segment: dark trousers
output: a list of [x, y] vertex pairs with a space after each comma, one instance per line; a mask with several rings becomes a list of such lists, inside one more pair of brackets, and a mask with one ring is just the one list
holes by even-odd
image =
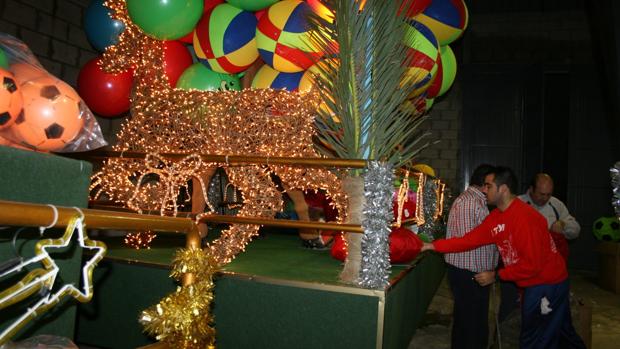
[[462, 348], [467, 349], [487, 348], [488, 336], [488, 314], [490, 286], [482, 287], [472, 278], [476, 273], [448, 265], [447, 272], [448, 281], [452, 290], [454, 300], [453, 315], [453, 322], [451, 344], [452, 349]]
[[[566, 280], [560, 283], [552, 285], [541, 285], [524, 288], [522, 304], [522, 328], [520, 338], [520, 348], [547, 348], [552, 349], [556, 348], [585, 349], [585, 344], [577, 334], [572, 324], [569, 300], [569, 282]], [[543, 297], [548, 300], [551, 311], [546, 314], [541, 313], [541, 304]]]
[[500, 289], [501, 295], [499, 312], [497, 317], [500, 323], [507, 319], [507, 317], [520, 308], [520, 296], [518, 287], [514, 283], [510, 281], [500, 281]]

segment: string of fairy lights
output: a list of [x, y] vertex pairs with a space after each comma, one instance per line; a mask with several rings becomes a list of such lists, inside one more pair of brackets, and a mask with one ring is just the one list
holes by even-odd
[[[125, 2], [121, 0], [108, 0], [105, 5], [112, 9], [112, 16], [124, 23], [126, 28], [119, 38], [119, 42], [106, 50], [101, 61], [103, 70], [112, 73], [133, 69], [134, 75], [134, 88], [131, 98], [131, 118], [125, 122], [117, 136], [115, 151], [137, 151], [151, 154], [148, 160], [116, 158], [106, 160], [101, 170], [94, 175], [91, 190], [95, 199], [104, 194], [111, 200], [125, 205], [139, 212], [145, 211], [176, 212], [178, 203], [174, 200], [179, 190], [186, 190], [190, 178], [206, 179], [204, 174], [216, 167], [223, 167], [230, 181], [240, 192], [244, 204], [238, 214], [263, 218], [272, 217], [282, 208], [282, 194], [270, 177], [273, 173], [281, 180], [285, 189], [325, 189], [340, 213], [340, 221], [345, 220], [347, 199], [336, 175], [328, 169], [275, 165], [250, 165], [236, 166], [223, 163], [209, 163], [197, 160], [192, 154], [249, 155], [268, 157], [320, 157], [312, 145], [315, 111], [321, 100], [316, 93], [293, 93], [281, 90], [263, 89], [245, 89], [241, 91], [206, 91], [171, 89], [164, 71], [163, 50], [162, 42], [144, 35], [129, 19]], [[252, 225], [233, 225], [209, 245], [216, 261], [222, 265], [233, 259], [258, 232], [259, 227]], [[157, 155], [163, 153], [188, 153], [184, 160], [189, 166], [176, 166]], [[206, 196], [204, 184], [202, 195]]]
[[[131, 117], [122, 126], [113, 150], [120, 152], [142, 152], [148, 154], [147, 159], [109, 158], [94, 176], [90, 188], [93, 199], [103, 196], [139, 212], [158, 211], [162, 214], [178, 212], [177, 193], [188, 190], [188, 184], [193, 177], [199, 180], [203, 197], [207, 203], [208, 178], [218, 166], [223, 168], [231, 185], [240, 192], [242, 203], [238, 215], [270, 219], [283, 208], [282, 193], [272, 178], [275, 174], [285, 190], [324, 189], [339, 213], [339, 223], [346, 220], [348, 198], [344, 192], [336, 170], [272, 164], [234, 164], [202, 161], [200, 154], [314, 158], [320, 157], [313, 144], [315, 112], [321, 101], [317, 92], [299, 93], [268, 89], [245, 89], [241, 91], [207, 91], [172, 89], [164, 70], [163, 42], [147, 36], [130, 20], [124, 0], [106, 0], [105, 5], [110, 8], [112, 17], [124, 23], [126, 29], [120, 34], [118, 43], [107, 48], [100, 63], [103, 70], [109, 73], [133, 70], [134, 86], [131, 97]], [[181, 249], [173, 265], [173, 278], [188, 272], [195, 274], [197, 282], [180, 288], [143, 312], [140, 321], [148, 332], [176, 348], [213, 346], [215, 335], [209, 308], [213, 297], [213, 274], [245, 249], [260, 227], [252, 224], [231, 224], [218, 238], [208, 244], [205, 249]], [[423, 205], [424, 176], [420, 175], [417, 196], [419, 202], [416, 215], [421, 221], [425, 210], [436, 208]], [[136, 248], [144, 248], [153, 235], [143, 232], [130, 239]], [[162, 157], [163, 153], [188, 154], [176, 163]], [[208, 212], [197, 214], [196, 221], [214, 212], [212, 206]]]

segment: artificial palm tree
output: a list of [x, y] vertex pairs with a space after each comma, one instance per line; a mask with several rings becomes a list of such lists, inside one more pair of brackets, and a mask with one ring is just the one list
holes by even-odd
[[[421, 96], [415, 97], [416, 84], [424, 77], [407, 75], [408, 66], [412, 65], [414, 57], [404, 42], [415, 42], [415, 33], [399, 10], [416, 0], [403, 0], [404, 4], [397, 0], [325, 0], [324, 4], [334, 12], [329, 18], [314, 16], [311, 21], [313, 27], [312, 44], [325, 52], [327, 58], [318, 63], [317, 85], [325, 106], [319, 109], [317, 121], [317, 131], [320, 142], [318, 146], [323, 153], [330, 156], [378, 161], [374, 164], [389, 170], [388, 182], [379, 187], [386, 193], [370, 197], [367, 178], [364, 204], [364, 181], [359, 170], [352, 170], [342, 184], [351, 199], [347, 222], [361, 224], [365, 227], [364, 237], [351, 233], [347, 236], [349, 254], [341, 278], [344, 282], [355, 283], [370, 287], [380, 287], [387, 283], [387, 272], [375, 271], [376, 277], [366, 277], [362, 274], [372, 268], [389, 269], [389, 261], [387, 239], [391, 217], [391, 169], [410, 162], [417, 153], [427, 145], [422, 142], [427, 134], [420, 132], [419, 127], [424, 119], [422, 112], [413, 107]], [[359, 253], [364, 240], [371, 238], [386, 246], [372, 248], [369, 253], [378, 254], [382, 256], [365, 256], [363, 251]], [[369, 237], [368, 225], [378, 230], [379, 237]], [[379, 204], [376, 200], [383, 201], [385, 212], [372, 209]], [[379, 261], [373, 266], [364, 266], [366, 259]], [[369, 222], [368, 212], [375, 215], [375, 222]], [[376, 219], [385, 221], [378, 225]], [[365, 177], [371, 172], [367, 168]]]

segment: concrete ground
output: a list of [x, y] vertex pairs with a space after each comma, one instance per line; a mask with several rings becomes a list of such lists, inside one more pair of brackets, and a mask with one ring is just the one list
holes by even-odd
[[[573, 324], [587, 343], [588, 332], [591, 331], [591, 344], [589, 348], [597, 349], [620, 348], [620, 295], [600, 288], [594, 275], [587, 272], [571, 271], [571, 285]], [[428, 309], [423, 325], [416, 332], [408, 349], [419, 348], [445, 349], [450, 348], [450, 334], [452, 303], [452, 295], [445, 277]], [[501, 348], [505, 349], [518, 348], [518, 337], [520, 325], [520, 317], [514, 313], [500, 328]], [[494, 325], [494, 316], [490, 313], [490, 323]], [[591, 321], [588, 315], [588, 307], [591, 307]], [[492, 348], [500, 348], [497, 342]], [[578, 301], [584, 305], [577, 305]]]

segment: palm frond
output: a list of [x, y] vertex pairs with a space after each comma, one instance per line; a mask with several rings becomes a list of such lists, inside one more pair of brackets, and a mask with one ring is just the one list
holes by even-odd
[[398, 166], [411, 160], [425, 145], [421, 141], [429, 134], [420, 132], [418, 127], [425, 118], [414, 108], [403, 108], [404, 104], [410, 97], [415, 88], [413, 82], [419, 81], [420, 77], [406, 77], [406, 66], [412, 58], [403, 42], [407, 33], [407, 24], [402, 16], [397, 14], [400, 1], [367, 0], [362, 11], [357, 0], [327, 0], [322, 3], [334, 11], [334, 20], [330, 24], [319, 16], [311, 18], [313, 29], [310, 39], [313, 46], [323, 50], [328, 58], [318, 63], [317, 86], [326, 106], [320, 110], [317, 122], [318, 138], [331, 149], [331, 153], [343, 158], [356, 158], [387, 161]]

